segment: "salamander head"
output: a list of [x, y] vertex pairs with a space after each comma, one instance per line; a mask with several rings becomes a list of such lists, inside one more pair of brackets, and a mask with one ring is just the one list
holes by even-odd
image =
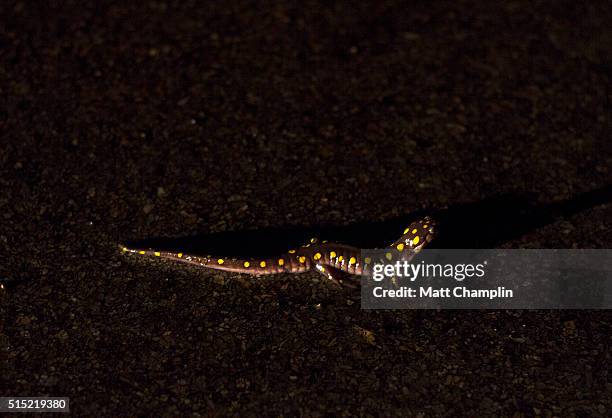
[[403, 242], [406, 248], [416, 251], [420, 251], [420, 249], [431, 241], [432, 241], [435, 235], [435, 231], [436, 223], [431, 217], [425, 217], [417, 221], [411, 223], [404, 231], [400, 241]]

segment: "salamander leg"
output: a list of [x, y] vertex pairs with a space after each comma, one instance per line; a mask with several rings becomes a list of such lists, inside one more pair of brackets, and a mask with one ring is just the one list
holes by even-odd
[[330, 280], [336, 285], [340, 287], [347, 286], [353, 288], [357, 286], [348, 280], [345, 280], [349, 275], [336, 268], [319, 264], [316, 264], [315, 267], [320, 273]]

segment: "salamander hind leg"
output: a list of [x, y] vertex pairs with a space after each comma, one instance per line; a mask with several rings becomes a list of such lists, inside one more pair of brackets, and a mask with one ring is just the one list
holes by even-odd
[[353, 288], [357, 287], [354, 283], [350, 282], [350, 277], [349, 275], [334, 267], [329, 266], [320, 264], [315, 265], [316, 270], [339, 287], [347, 286]]

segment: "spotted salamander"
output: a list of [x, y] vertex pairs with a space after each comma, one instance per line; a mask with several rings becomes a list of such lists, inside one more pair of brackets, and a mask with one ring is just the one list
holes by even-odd
[[[336, 283], [344, 273], [355, 275], [361, 275], [368, 271], [368, 267], [372, 261], [368, 258], [362, 259], [361, 249], [346, 245], [324, 241], [319, 242], [318, 238], [312, 238], [310, 242], [296, 249], [292, 249], [277, 257], [261, 259], [243, 259], [220, 257], [191, 255], [180, 252], [170, 252], [161, 250], [129, 248], [122, 245], [121, 250], [126, 253], [158, 257], [196, 265], [212, 269], [256, 275], [264, 275], [284, 273], [302, 273], [312, 270], [316, 270]], [[434, 238], [435, 232], [435, 221], [429, 217], [425, 217], [417, 221], [411, 223], [403, 232], [400, 238], [389, 246], [393, 251], [386, 252], [386, 259], [409, 260]]]

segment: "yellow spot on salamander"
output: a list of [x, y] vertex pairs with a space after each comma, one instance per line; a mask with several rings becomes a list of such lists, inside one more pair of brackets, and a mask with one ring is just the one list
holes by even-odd
[[279, 266], [283, 266], [285, 263], [284, 259], [280, 258], [279, 260], [278, 258], [278, 264]]
[[427, 224], [426, 223], [423, 227], [424, 229], [428, 229], [429, 225]]
[[260, 267], [263, 268], [267, 267], [266, 266], [266, 262], [265, 261], [261, 261], [260, 263]]
[[250, 263], [249, 261], [245, 261], [243, 264], [244, 267], [246, 268], [250, 267]]
[[404, 247], [405, 247], [404, 243], [399, 243], [396, 248], [397, 248], [398, 251], [403, 251]]
[[339, 263], [340, 262], [343, 262], [344, 260], [344, 258], [341, 254], [338, 258]]
[[296, 252], [296, 250], [292, 250], [294, 249], [290, 250], [289, 249], [288, 253], [292, 254]]
[[322, 256], [321, 253], [318, 253], [314, 254], [313, 258], [314, 260], [318, 260], [321, 259]]
[[222, 259], [218, 259], [217, 261], [219, 265], [220, 265], [224, 264], [224, 260]]
[[182, 258], [183, 257], [183, 253], [178, 253], [177, 256], [178, 258]]
[[158, 257], [162, 256], [161, 255], [161, 253], [159, 252], [154, 252], [154, 255]]
[[330, 258], [336, 258], [337, 255], [335, 251], [331, 251], [330, 254]]
[[415, 236], [417, 237], [414, 237], [412, 241], [413, 243], [413, 245], [417, 245], [418, 244], [420, 240], [419, 236]]
[[322, 243], [324, 244], [328, 242], [328, 240], [323, 240]]
[[306, 258], [304, 256], [300, 256], [298, 259], [300, 263], [303, 263], [301, 264], [305, 263]]
[[365, 264], [370, 264], [372, 260], [371, 259], [370, 257], [366, 257], [364, 261], [365, 261]]
[[311, 238], [310, 241], [310, 243], [314, 243], [318, 240], [315, 238]]
[[385, 256], [389, 261], [392, 260], [392, 253], [389, 252], [385, 254]]
[[403, 233], [404, 235], [408, 233], [409, 231], [409, 227], [405, 229]]
[[416, 234], [417, 233], [417, 229], [415, 227], [411, 232], [412, 234]]
[[142, 251], [142, 250], [138, 252], [140, 255], [144, 255], [145, 253], [145, 251]]
[[351, 257], [349, 260], [349, 265], [354, 264], [356, 264], [356, 259], [355, 257]]
[[128, 250], [128, 248], [126, 247], [122, 247], [122, 251], [125, 252], [129, 251]]

